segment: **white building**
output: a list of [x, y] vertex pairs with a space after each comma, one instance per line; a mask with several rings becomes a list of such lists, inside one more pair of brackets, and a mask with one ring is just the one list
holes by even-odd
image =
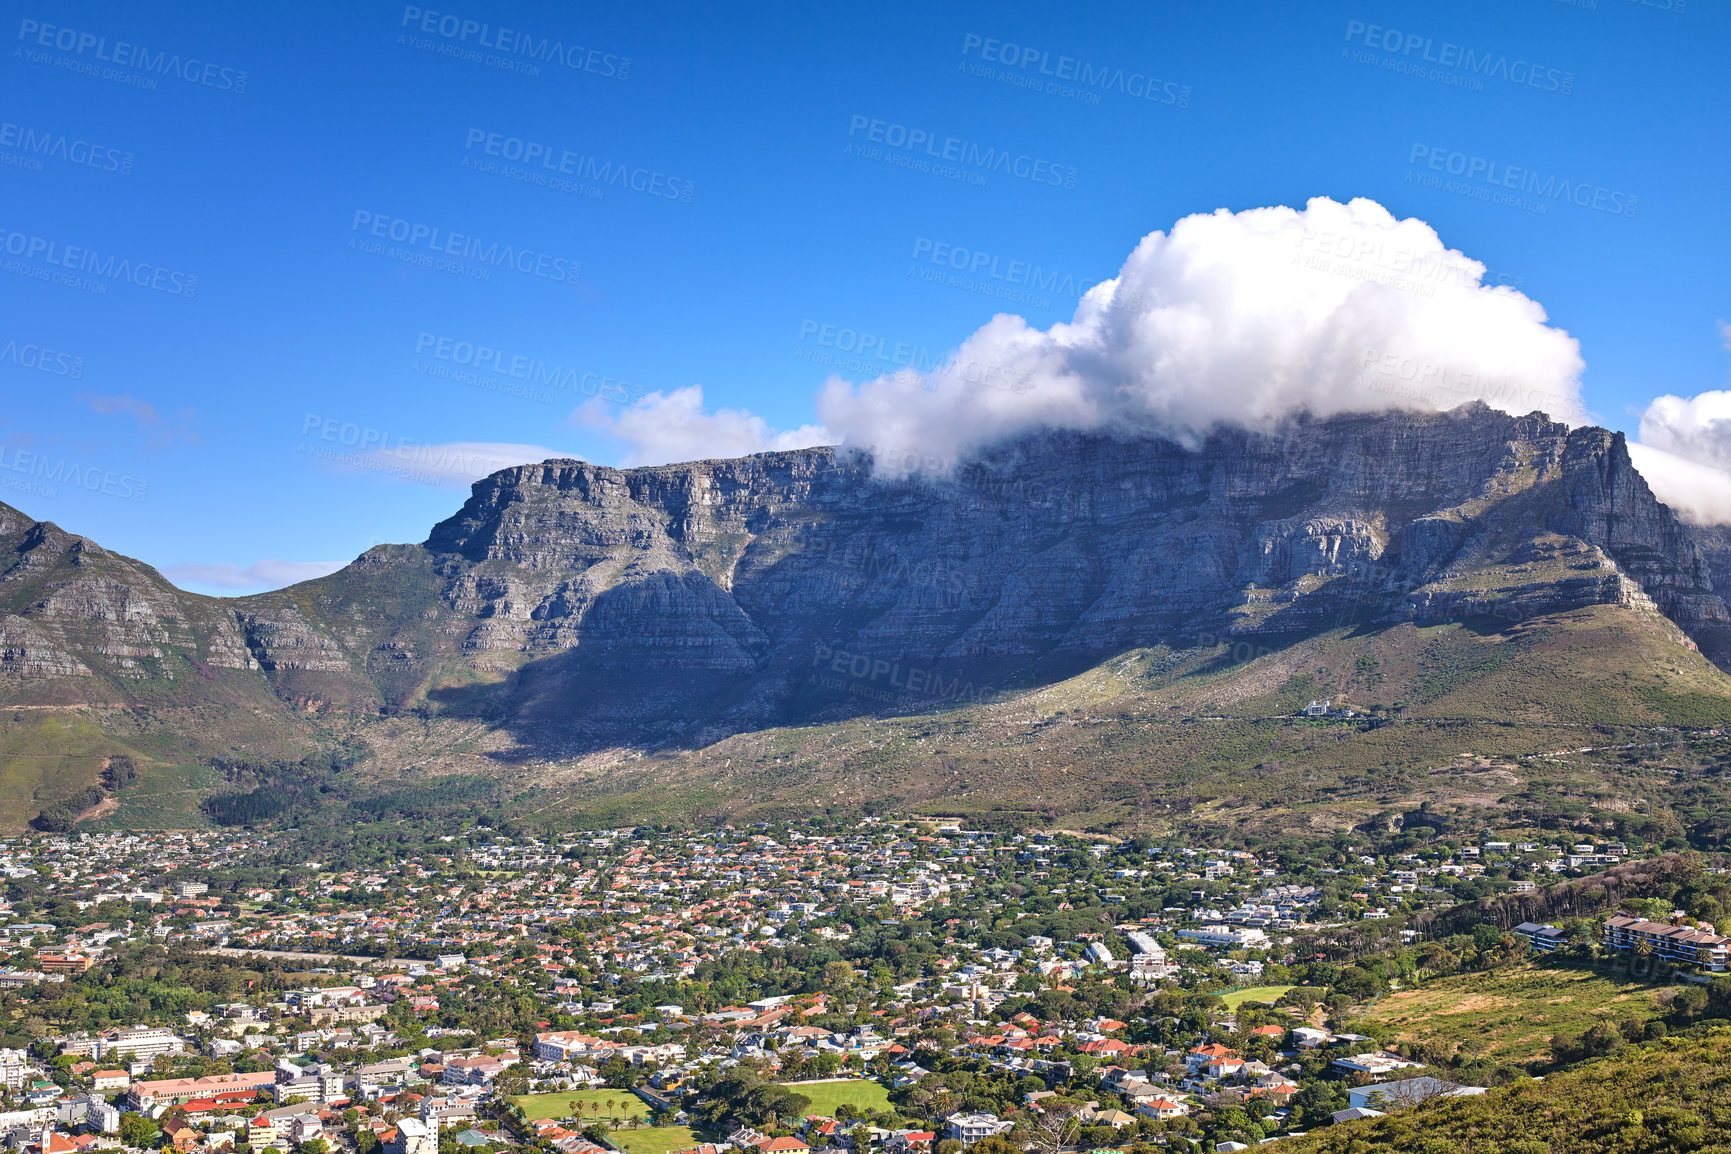
[[398, 1121], [396, 1139], [385, 1146], [385, 1154], [438, 1154], [438, 1141], [436, 1128], [416, 1118], [403, 1118]]
[[161, 1027], [133, 1026], [111, 1032], [98, 1041], [96, 1057], [106, 1059], [121, 1055], [129, 1055], [138, 1060], [149, 1060], [161, 1055], [182, 1053], [189, 1044], [170, 1029]]
[[96, 1095], [91, 1095], [88, 1100], [88, 1104], [85, 1116], [86, 1121], [94, 1125], [102, 1134], [111, 1134], [118, 1133], [120, 1122], [121, 1111]]
[[946, 1118], [946, 1137], [970, 1144], [986, 1137], [1003, 1133], [1012, 1128], [1013, 1123], [999, 1119], [996, 1115], [984, 1112], [976, 1113], [957, 1112]]
[[1417, 1104], [1432, 1097], [1462, 1097], [1486, 1094], [1486, 1087], [1456, 1085], [1427, 1075], [1376, 1083], [1348, 1090], [1349, 1107], [1381, 1110], [1386, 1112]]
[[1211, 924], [1189, 929], [1178, 930], [1177, 936], [1211, 948], [1232, 948], [1255, 949], [1266, 948], [1269, 943], [1268, 935], [1262, 930], [1250, 928], [1237, 928], [1219, 924]]
[[1145, 931], [1138, 930], [1129, 932], [1126, 937], [1136, 954], [1153, 955], [1163, 961], [1165, 952], [1153, 935]]

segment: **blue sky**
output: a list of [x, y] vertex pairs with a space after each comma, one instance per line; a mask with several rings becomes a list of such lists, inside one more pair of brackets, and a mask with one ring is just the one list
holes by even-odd
[[[236, 593], [275, 584], [383, 541], [417, 541], [466, 496], [460, 473], [499, 446], [530, 446], [617, 464], [631, 448], [604, 428], [635, 397], [701, 385], [705, 409], [747, 410], [777, 430], [817, 423], [814, 396], [832, 370], [860, 380], [836, 336], [934, 361], [1003, 309], [1041, 328], [1070, 317], [1080, 287], [1113, 275], [1141, 237], [1192, 213], [1365, 197], [1412, 217], [1534, 299], [1581, 344], [1583, 403], [1599, 422], [1633, 431], [1650, 399], [1728, 388], [1726, 170], [1728, 9], [1696, 0], [1242, 3], [569, 6], [451, 3], [143, 7], [73, 3], [9, 5], [0, 75], [0, 500], [166, 569], [190, 589]], [[1485, 200], [1486, 165], [1562, 177], [1593, 196], [1534, 208]], [[1484, 162], [1461, 186], [1447, 186], [1452, 155]], [[988, 149], [1015, 156], [1020, 172], [968, 164]], [[1049, 289], [1018, 287], [1011, 268], [1037, 268]], [[1463, 54], [1503, 61], [1484, 76], [1461, 67]], [[961, 249], [974, 278], [949, 277]]]

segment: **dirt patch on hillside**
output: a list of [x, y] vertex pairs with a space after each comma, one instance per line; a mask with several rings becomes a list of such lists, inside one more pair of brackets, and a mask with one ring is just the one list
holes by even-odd
[[78, 814], [73, 820], [74, 827], [80, 822], [105, 816], [115, 811], [119, 805], [119, 797], [107, 796], [97, 803]]

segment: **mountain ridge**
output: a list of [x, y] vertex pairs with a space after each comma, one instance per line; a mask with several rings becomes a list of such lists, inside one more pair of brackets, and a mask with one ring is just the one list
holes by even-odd
[[[543, 749], [566, 757], [613, 749], [703, 749], [737, 733], [984, 705], [1053, 686], [1129, 652], [1186, 652], [1243, 644], [1271, 654], [1331, 631], [1364, 637], [1479, 618], [1502, 630], [1596, 606], [1631, 612], [1669, 646], [1731, 660], [1731, 613], [1712, 580], [1718, 539], [1685, 526], [1650, 493], [1617, 433], [1471, 406], [1440, 414], [1377, 414], [1294, 421], [1270, 434], [1221, 428], [1195, 448], [1160, 439], [1050, 434], [999, 445], [947, 478], [874, 478], [869, 460], [823, 448], [624, 470], [563, 458], [501, 470], [473, 485], [469, 499], [418, 545], [378, 545], [335, 574], [268, 593], [222, 600], [178, 591], [150, 567], [0, 505], [0, 704], [99, 707], [159, 733], [162, 751], [191, 759], [267, 746], [291, 751], [329, 745], [358, 719], [413, 712], [508, 735], [520, 761]], [[219, 719], [210, 732], [186, 736], [192, 716]]]

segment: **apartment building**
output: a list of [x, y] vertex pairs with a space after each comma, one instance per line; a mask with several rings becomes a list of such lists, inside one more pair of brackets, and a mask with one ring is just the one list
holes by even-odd
[[956, 1112], [946, 1118], [946, 1134], [948, 1138], [959, 1140], [965, 1144], [970, 1144], [986, 1137], [1005, 1132], [1012, 1127], [1012, 1123], [998, 1118], [995, 1114], [981, 1112]]
[[1182, 929], [1177, 932], [1178, 937], [1210, 948], [1265, 948], [1270, 942], [1265, 932], [1257, 929], [1237, 929], [1218, 924], [1213, 924], [1192, 928]]
[[37, 956], [36, 964], [42, 972], [52, 974], [81, 974], [87, 972], [93, 964], [93, 960], [86, 956], [71, 953], [60, 955], [42, 954]]
[[1567, 945], [1566, 933], [1555, 925], [1524, 922], [1514, 927], [1511, 933], [1527, 942], [1534, 952], [1548, 953]]
[[171, 1029], [159, 1027], [133, 1026], [109, 1032], [100, 1038], [95, 1057], [106, 1059], [129, 1053], [136, 1059], [149, 1060], [161, 1055], [182, 1053], [189, 1044]]
[[1723, 973], [1731, 966], [1731, 939], [1697, 927], [1655, 921], [1619, 914], [1606, 919], [1602, 925], [1606, 947], [1622, 952], [1640, 952], [1643, 946], [1656, 958], [1673, 963], [1697, 965], [1710, 972]]

